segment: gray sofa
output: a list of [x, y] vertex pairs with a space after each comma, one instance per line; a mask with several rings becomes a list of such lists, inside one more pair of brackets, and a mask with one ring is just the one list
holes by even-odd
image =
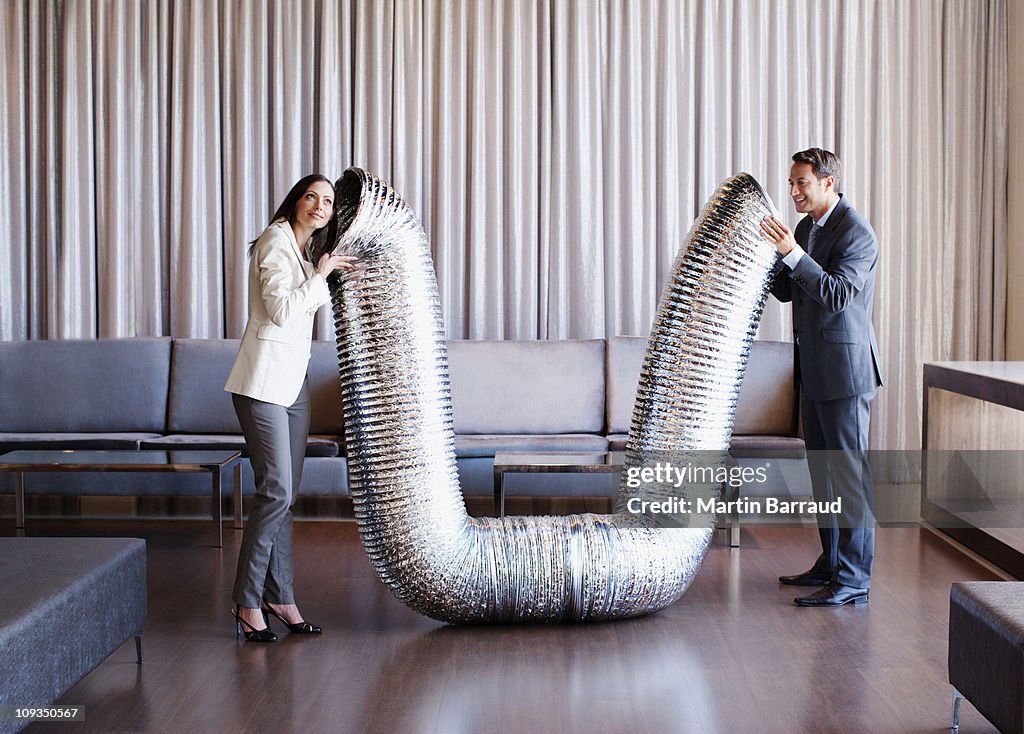
[[[95, 538], [0, 538], [0, 585], [5, 591], [0, 601], [0, 706], [46, 707], [57, 700], [126, 641], [135, 637], [137, 662], [142, 663], [141, 636], [147, 613], [146, 574], [146, 545], [142, 539]], [[19, 731], [28, 721], [9, 718], [0, 720], [0, 734]]]
[[[137, 338], [108, 340], [0, 342], [0, 451], [28, 448], [245, 449], [224, 383], [238, 347], [237, 340]], [[448, 343], [458, 466], [463, 490], [467, 496], [492, 496], [493, 460], [496, 451], [602, 451], [624, 447], [646, 342], [642, 337], [616, 337], [605, 340], [521, 341], [453, 341]], [[772, 463], [781, 473], [766, 491], [782, 495], [807, 495], [802, 441], [798, 436], [790, 343], [755, 341], [737, 411], [732, 451], [739, 461], [760, 459], [769, 452], [783, 460]], [[349, 492], [335, 346], [332, 342], [314, 341], [309, 373], [314, 408], [300, 495], [345, 495]], [[43, 473], [25, 476], [27, 494], [168, 495], [208, 496], [210, 483], [204, 475], [82, 474]], [[610, 475], [533, 475], [511, 475], [506, 482], [507, 495], [609, 496], [618, 488]], [[242, 462], [243, 494], [254, 492], [251, 465]], [[0, 474], [0, 492], [13, 492], [13, 479]]]
[[[35, 448], [152, 449], [245, 449], [230, 397], [222, 388], [238, 347], [238, 341], [155, 338], [12, 342], [0, 346], [0, 451]], [[347, 467], [341, 448], [340, 396], [333, 344], [315, 341], [310, 368], [314, 405], [301, 493], [327, 495], [348, 494]], [[52, 473], [25, 475], [26, 494], [209, 496], [209, 478], [202, 474]], [[242, 462], [243, 492], [254, 491], [251, 464]], [[13, 492], [13, 477], [0, 474], [0, 491]]]

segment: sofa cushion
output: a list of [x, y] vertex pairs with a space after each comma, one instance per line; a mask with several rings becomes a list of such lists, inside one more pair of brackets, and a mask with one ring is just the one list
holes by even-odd
[[[733, 434], [797, 436], [797, 398], [795, 390], [793, 368], [793, 347], [791, 343], [755, 340], [752, 344], [735, 414]], [[607, 413], [608, 430], [610, 434], [627, 434], [630, 428], [633, 407], [647, 342], [645, 337], [618, 336], [608, 339], [608, 382]]]
[[731, 438], [729, 451], [733, 457], [762, 458], [786, 458], [801, 459], [805, 457], [805, 448], [804, 441], [800, 438], [788, 436], [760, 435], [740, 435], [734, 433]]
[[457, 434], [533, 434], [602, 433], [604, 421], [604, 340], [567, 340], [563, 341], [453, 341], [448, 343], [448, 352], [455, 430]]
[[164, 451], [177, 449], [196, 450], [229, 450], [245, 452], [245, 440], [241, 434], [171, 434], [141, 441], [140, 450], [160, 450]]
[[796, 436], [798, 406], [794, 380], [794, 353], [792, 343], [755, 340], [751, 345], [751, 349], [734, 420], [733, 434]]
[[608, 445], [608, 450], [613, 451], [624, 451], [628, 440], [628, 434], [624, 433], [617, 433], [607, 435]]
[[[781, 436], [747, 435], [732, 434], [730, 441], [730, 453], [733, 457], [758, 458], [786, 458], [801, 459], [805, 457], [805, 445], [803, 440], [797, 437]], [[628, 438], [628, 434], [610, 434], [608, 438], [609, 450], [614, 451], [625, 450]]]
[[587, 434], [518, 435], [512, 434], [476, 434], [472, 435], [456, 435], [455, 440], [456, 457], [492, 457], [499, 451], [537, 452], [558, 451], [607, 451], [607, 441], [603, 436]]
[[340, 437], [344, 432], [342, 397], [338, 365], [337, 346], [335, 341], [312, 341], [311, 357], [308, 370], [311, 405], [311, 415], [310, 432], [314, 434], [323, 434]]
[[[346, 458], [337, 456], [329, 457], [311, 456], [307, 454], [303, 469], [299, 494], [303, 496], [313, 496], [336, 497], [349, 495], [348, 472]], [[243, 495], [252, 495], [255, 491], [253, 471], [249, 459], [242, 459], [241, 466]]]
[[171, 359], [170, 388], [167, 429], [169, 433], [240, 434], [241, 429], [234, 411], [230, 393], [224, 391], [224, 386], [238, 350], [240, 339], [174, 339]]
[[0, 451], [10, 451], [22, 449], [49, 449], [133, 450], [138, 448], [141, 441], [158, 437], [160, 434], [144, 432], [145, 433], [0, 433]]
[[324, 496], [328, 497], [345, 496], [350, 494], [348, 479], [348, 467], [345, 457], [307, 457], [304, 464], [299, 494], [305, 496]]
[[609, 338], [607, 342], [607, 429], [609, 434], [628, 434], [643, 360], [646, 352], [647, 338], [634, 336], [618, 336]]
[[[246, 456], [248, 455], [244, 438], [241, 434], [172, 434], [142, 441], [140, 449], [168, 450], [176, 448], [194, 450], [239, 450]], [[333, 457], [340, 455], [339, 437], [310, 435], [307, 440], [306, 456]]]
[[[232, 403], [231, 394], [223, 389], [238, 351], [239, 340], [221, 339], [175, 339], [171, 358], [170, 401], [168, 411], [168, 431], [179, 434], [239, 434], [241, 430]], [[311, 433], [339, 435], [343, 432], [341, 416], [341, 395], [334, 342], [313, 341], [309, 371], [311, 403]]]
[[55, 433], [162, 432], [166, 424], [170, 338], [133, 338], [122, 339], [21, 341], [0, 343], [0, 431], [4, 432]]

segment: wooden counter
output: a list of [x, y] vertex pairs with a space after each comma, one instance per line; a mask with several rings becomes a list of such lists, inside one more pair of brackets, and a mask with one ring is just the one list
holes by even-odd
[[937, 362], [924, 364], [923, 426], [922, 447], [925, 451], [922, 482], [922, 515], [924, 519], [1019, 578], [1024, 579], [1024, 362]]

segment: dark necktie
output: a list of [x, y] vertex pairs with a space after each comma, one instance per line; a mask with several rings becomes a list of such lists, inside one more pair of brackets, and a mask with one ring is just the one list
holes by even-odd
[[806, 251], [808, 255], [812, 255], [816, 239], [822, 228], [820, 224], [815, 223], [812, 226], [808, 236]]

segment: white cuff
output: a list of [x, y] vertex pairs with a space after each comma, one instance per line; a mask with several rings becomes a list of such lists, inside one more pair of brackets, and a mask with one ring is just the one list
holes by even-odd
[[783, 259], [783, 263], [791, 270], [795, 269], [801, 258], [805, 255], [805, 251], [798, 245], [794, 245], [790, 252]]

